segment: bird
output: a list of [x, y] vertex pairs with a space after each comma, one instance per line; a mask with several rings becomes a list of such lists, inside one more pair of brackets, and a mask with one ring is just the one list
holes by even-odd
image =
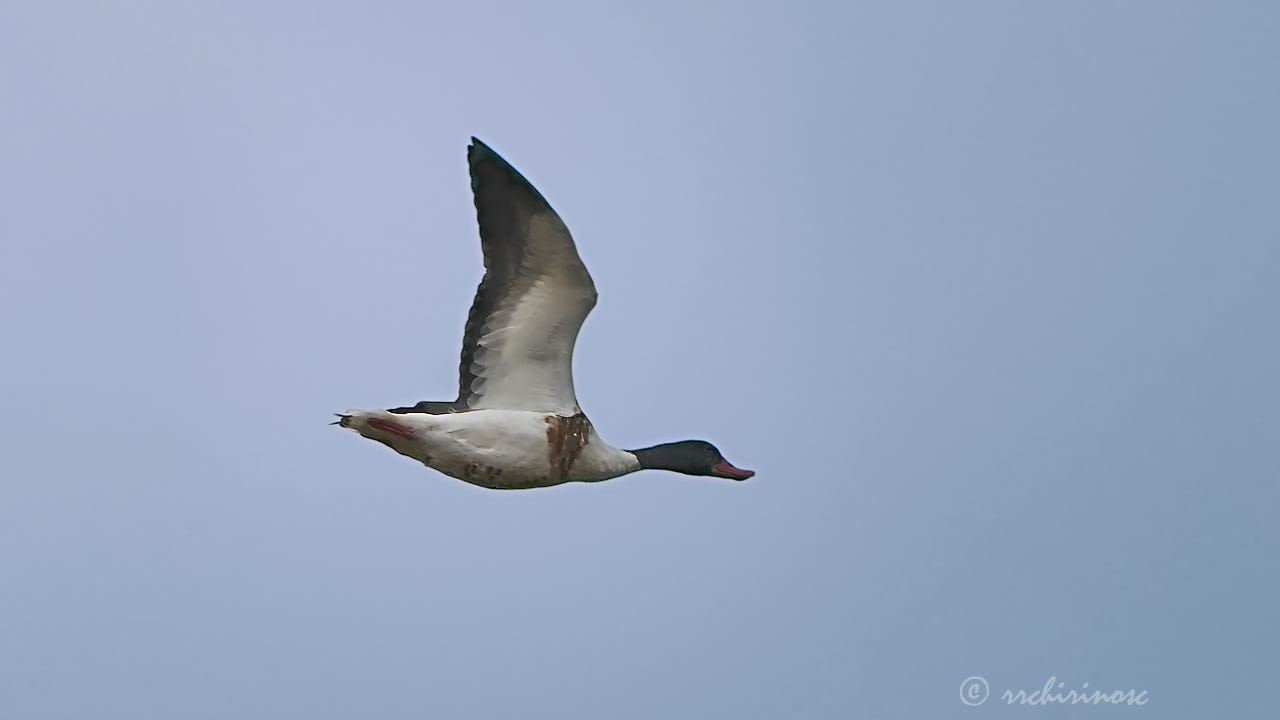
[[347, 410], [332, 423], [382, 444], [445, 475], [480, 487], [498, 490], [541, 488], [572, 482], [597, 482], [648, 469], [742, 481], [755, 474], [730, 464], [713, 444], [700, 440], [685, 440], [631, 450], [618, 449], [603, 441], [578, 404], [572, 379], [572, 355], [580, 328], [597, 301], [597, 291], [566, 225], [534, 185], [489, 146], [472, 136], [467, 156], [485, 269], [465, 324], [456, 400], [430, 401], [384, 410]]

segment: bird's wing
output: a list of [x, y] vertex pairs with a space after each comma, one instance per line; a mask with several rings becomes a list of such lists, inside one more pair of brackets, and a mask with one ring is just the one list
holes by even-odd
[[572, 360], [574, 345], [582, 323], [596, 303], [597, 291], [565, 224], [537, 190], [505, 160], [478, 139], [472, 138], [468, 158], [486, 271], [478, 289], [466, 325], [461, 356], [458, 410], [493, 408], [541, 411], [572, 415], [580, 411], [573, 387]]

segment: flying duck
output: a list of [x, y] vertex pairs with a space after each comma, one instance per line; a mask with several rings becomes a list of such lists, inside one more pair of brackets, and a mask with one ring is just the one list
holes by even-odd
[[473, 137], [467, 153], [477, 214], [485, 269], [464, 329], [458, 399], [451, 401], [424, 401], [412, 406], [373, 411], [348, 410], [335, 423], [456, 479], [490, 489], [528, 489], [570, 482], [597, 482], [648, 468], [745, 481], [755, 473], [735, 467], [708, 441], [688, 440], [633, 450], [618, 450], [602, 440], [577, 403], [572, 378], [572, 351], [582, 323], [596, 303], [597, 291], [565, 224], [534, 186], [487, 145]]

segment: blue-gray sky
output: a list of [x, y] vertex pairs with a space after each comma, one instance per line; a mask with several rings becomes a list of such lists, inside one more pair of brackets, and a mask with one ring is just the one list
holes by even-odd
[[[0, 280], [5, 348], [0, 491], [0, 716], [7, 718], [899, 718], [1064, 716], [1259, 717], [1274, 710], [1280, 450], [1280, 141], [1280, 10], [1272, 3], [254, 3], [8, 2], [0, 5]], [[602, 295], [579, 340], [575, 372], [582, 405], [606, 438], [623, 448], [700, 436], [758, 475], [746, 484], [648, 472], [601, 484], [506, 493], [471, 488], [327, 424], [331, 412], [453, 397], [462, 324], [482, 269], [463, 151], [472, 133], [491, 143], [538, 186], [569, 224]], [[1005, 708], [1000, 691], [1040, 688], [1050, 676], [1076, 687], [1148, 690], [1146, 708]], [[978, 709], [960, 703], [961, 680], [987, 678], [993, 697]]]

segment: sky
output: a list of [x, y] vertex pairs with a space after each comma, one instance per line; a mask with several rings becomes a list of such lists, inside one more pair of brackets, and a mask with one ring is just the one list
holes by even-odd
[[[628, 718], [1263, 717], [1275, 709], [1280, 489], [1280, 141], [1280, 8], [1265, 2], [674, 3], [36, 2], [0, 2], [0, 303], [4, 334], [0, 461], [0, 718]], [[700, 437], [758, 475], [744, 483], [655, 472], [531, 491], [492, 492], [450, 479], [328, 423], [335, 412], [453, 398], [462, 328], [482, 267], [464, 155], [472, 134], [492, 145], [539, 187], [570, 227], [601, 294], [576, 346], [577, 397], [605, 440], [623, 448]], [[1146, 706], [1009, 705], [1002, 693], [1058, 688], [1144, 691]]]

